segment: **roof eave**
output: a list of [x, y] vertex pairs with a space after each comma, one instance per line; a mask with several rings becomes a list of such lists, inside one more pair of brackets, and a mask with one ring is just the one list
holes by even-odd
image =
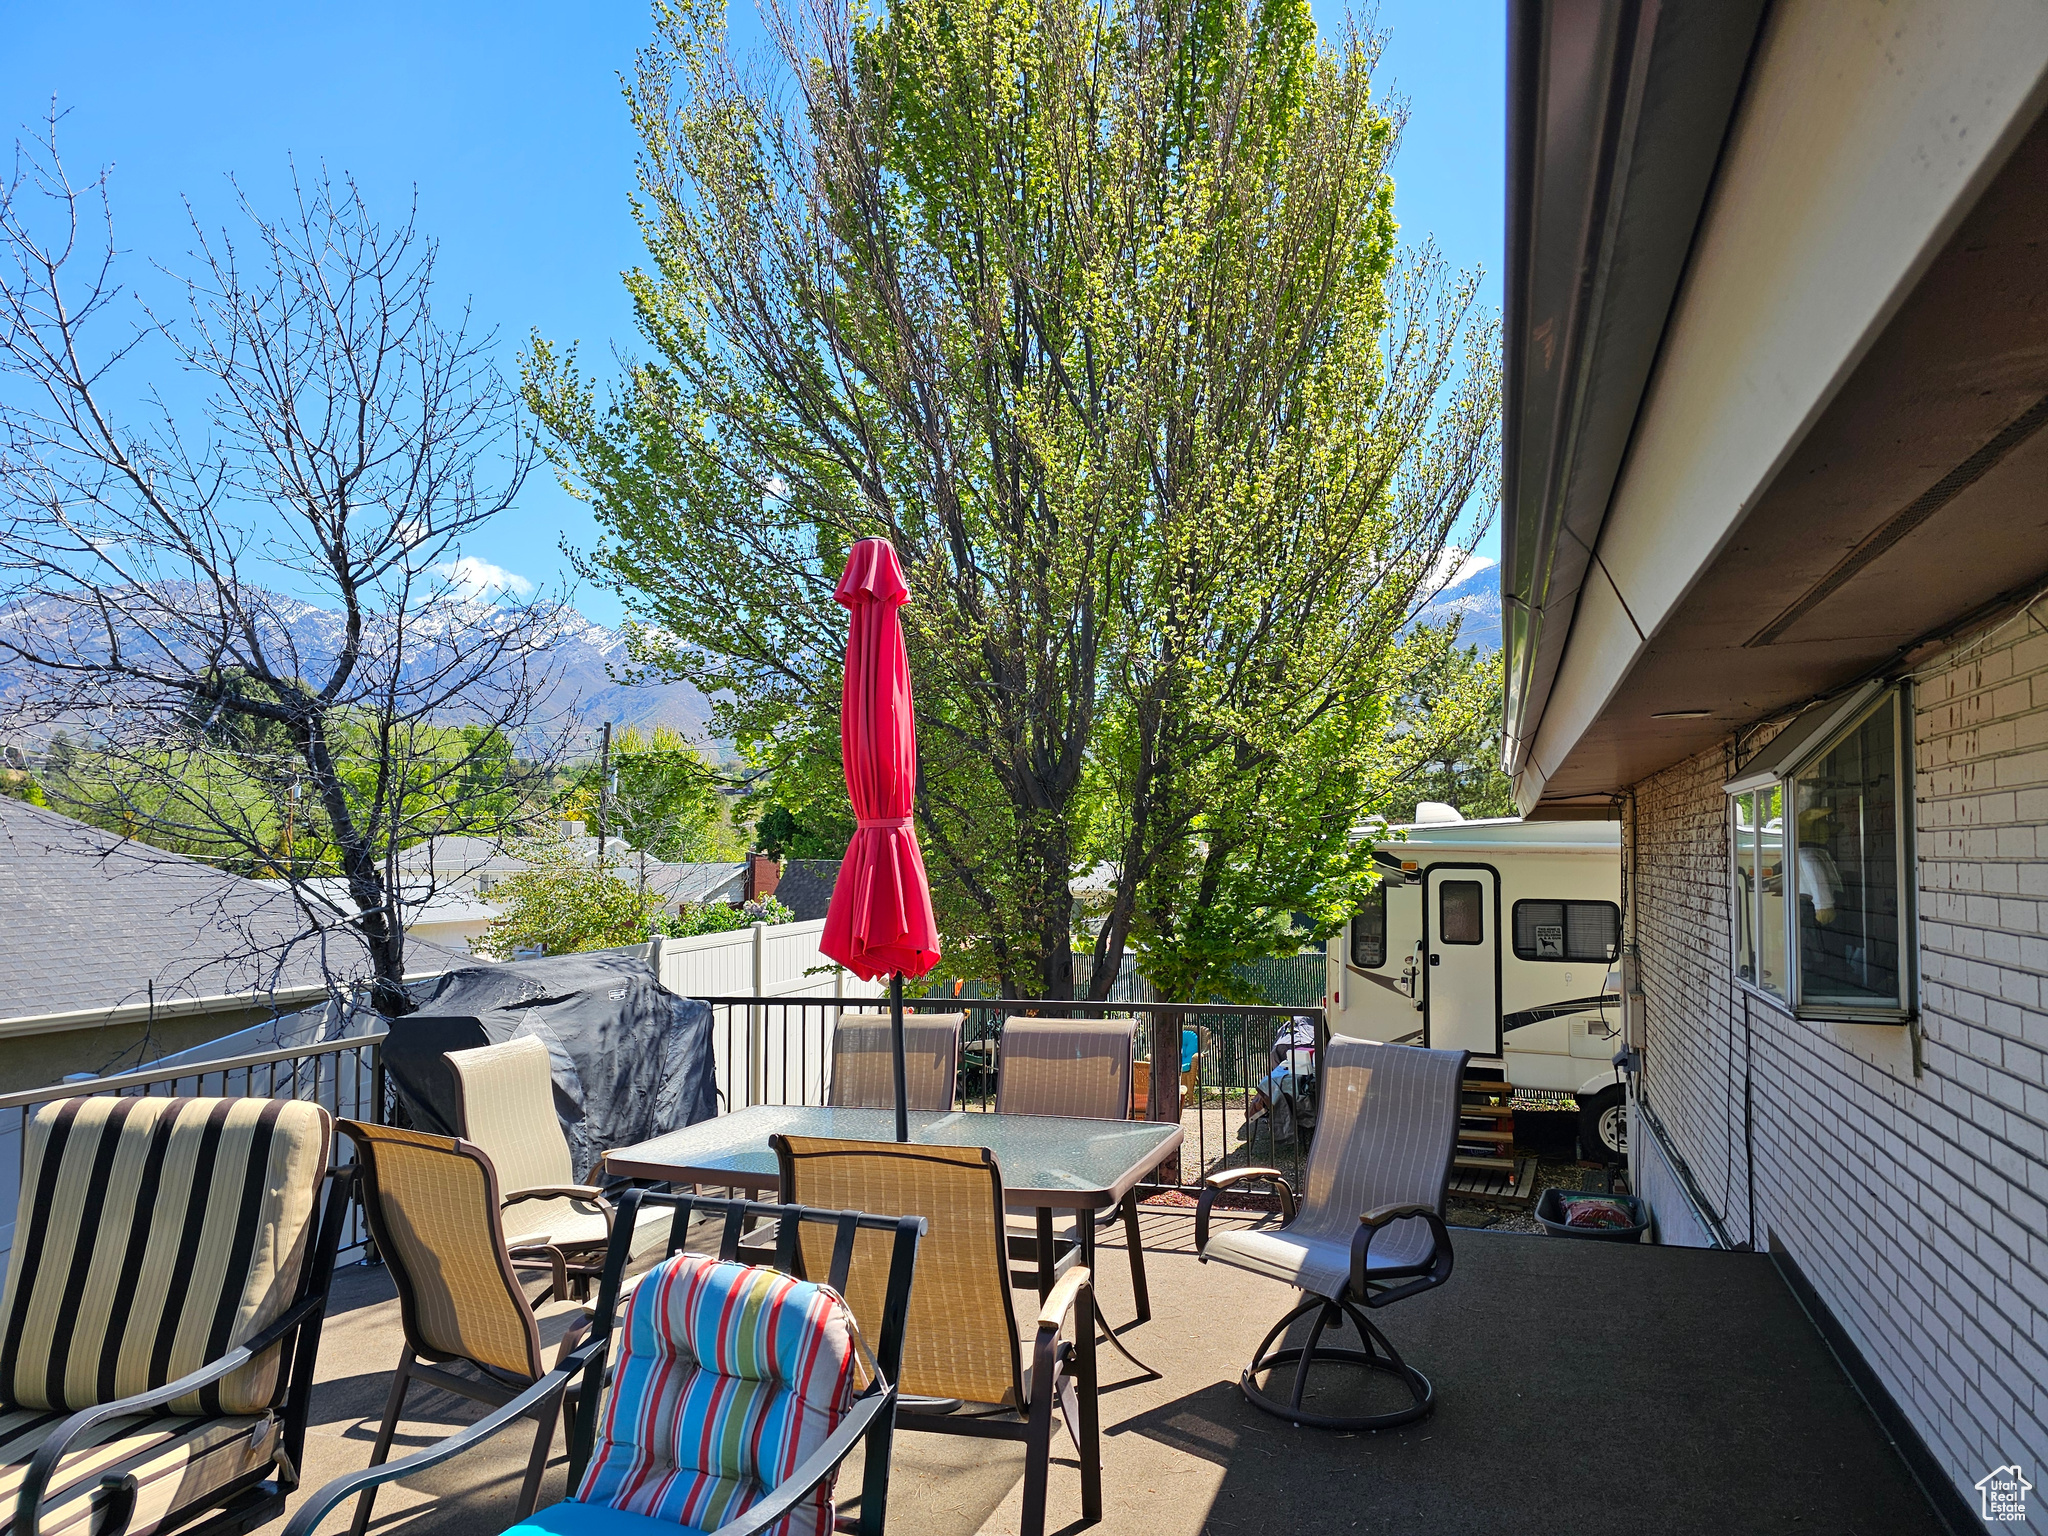
[[1633, 0], [1528, 0], [1509, 9], [1502, 602], [1507, 689], [1503, 760], [1526, 812], [1542, 792], [1530, 754], [1612, 494], [1754, 47], [1766, 0], [1734, 0], [1712, 7], [1678, 7]]

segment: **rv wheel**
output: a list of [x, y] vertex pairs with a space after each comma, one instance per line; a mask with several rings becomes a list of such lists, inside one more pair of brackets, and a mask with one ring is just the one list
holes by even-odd
[[1627, 1134], [1625, 1093], [1621, 1086], [1616, 1085], [1590, 1097], [1580, 1098], [1578, 1137], [1581, 1159], [1606, 1164], [1617, 1164], [1626, 1160]]

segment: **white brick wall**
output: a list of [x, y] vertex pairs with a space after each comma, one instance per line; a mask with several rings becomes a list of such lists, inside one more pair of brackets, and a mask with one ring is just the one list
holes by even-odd
[[[1627, 812], [1631, 910], [1648, 1010], [1643, 1093], [1733, 1240], [1787, 1248], [1974, 1508], [1973, 1482], [2001, 1462], [2048, 1468], [2048, 890], [2048, 673], [2048, 636], [2030, 619], [1923, 670], [1915, 685], [1915, 801], [1923, 1044], [1917, 1069], [1908, 1029], [1800, 1021], [1731, 983], [1725, 799], [1733, 742], [1636, 785]], [[1744, 1133], [1745, 1080], [1750, 1090], [1751, 1131]]]

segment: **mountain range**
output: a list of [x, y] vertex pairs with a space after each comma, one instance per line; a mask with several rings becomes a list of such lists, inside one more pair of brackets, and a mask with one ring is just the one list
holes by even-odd
[[[549, 734], [566, 724], [593, 734], [602, 721], [647, 730], [664, 725], [700, 744], [711, 743], [710, 703], [694, 686], [681, 682], [620, 683], [612, 673], [631, 671], [626, 636], [571, 610], [565, 614], [547, 662], [555, 678], [536, 715], [553, 723]], [[321, 677], [342, 644], [343, 615], [281, 594], [265, 593], [266, 649], [274, 656], [296, 657], [299, 676]], [[415, 613], [408, 622], [409, 647], [430, 658], [438, 638], [473, 632], [476, 625], [490, 623], [494, 614], [512, 612], [477, 599], [451, 595]], [[27, 679], [19, 670], [0, 665], [0, 735], [39, 747], [48, 730], [9, 726], [9, 707], [27, 693]], [[34, 615], [18, 609], [2, 616], [11, 626], [38, 627]], [[145, 649], [137, 636], [125, 640], [131, 652]], [[65, 622], [54, 610], [47, 624]]]
[[1502, 646], [1502, 612], [1498, 563], [1485, 556], [1468, 557], [1453, 582], [1428, 603], [1418, 616], [1418, 623], [1442, 624], [1455, 617], [1460, 620], [1459, 645], [1476, 646], [1483, 652]]

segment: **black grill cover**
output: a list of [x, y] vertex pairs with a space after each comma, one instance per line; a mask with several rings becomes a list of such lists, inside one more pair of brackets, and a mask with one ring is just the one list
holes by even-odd
[[649, 964], [638, 956], [599, 952], [468, 967], [408, 985], [418, 1011], [389, 1021], [384, 1051], [386, 1070], [420, 1129], [453, 1135], [455, 1111], [452, 1077], [439, 1056], [446, 1051], [534, 1034], [548, 1046], [552, 1060], [556, 1108], [570, 1145], [577, 1178], [586, 1180], [602, 1151], [632, 1144], [713, 1117], [717, 1111], [710, 1007], [663, 989]]

